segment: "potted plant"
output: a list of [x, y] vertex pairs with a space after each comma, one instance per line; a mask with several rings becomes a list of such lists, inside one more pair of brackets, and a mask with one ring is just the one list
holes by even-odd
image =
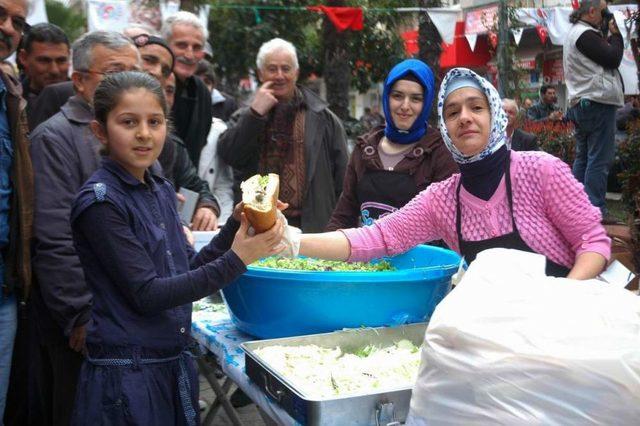
[[555, 156], [561, 159], [571, 166], [575, 157], [575, 147], [574, 126], [572, 122], [544, 120], [546, 121], [535, 121], [525, 120], [521, 130], [537, 135], [539, 146], [542, 150]]

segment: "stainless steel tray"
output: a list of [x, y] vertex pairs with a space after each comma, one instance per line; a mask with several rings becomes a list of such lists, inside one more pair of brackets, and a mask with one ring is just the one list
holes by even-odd
[[411, 394], [411, 387], [340, 397], [330, 397], [326, 399], [314, 399], [305, 395], [256, 354], [255, 350], [270, 346], [297, 346], [314, 344], [322, 347], [331, 348], [340, 347], [343, 352], [352, 352], [369, 344], [380, 346], [389, 346], [402, 339], [406, 339], [421, 347], [427, 323], [417, 323], [395, 327], [351, 329], [322, 334], [246, 342], [240, 345], [245, 352], [246, 375], [297, 421], [305, 425], [388, 425], [399, 424], [405, 420], [408, 413]]

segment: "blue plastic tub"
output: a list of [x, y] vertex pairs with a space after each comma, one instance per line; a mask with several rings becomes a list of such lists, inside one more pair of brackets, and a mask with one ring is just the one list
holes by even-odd
[[329, 332], [344, 328], [387, 326], [427, 321], [435, 308], [451, 288], [451, 277], [457, 270], [460, 260], [459, 255], [452, 251], [436, 247], [423, 245], [388, 260], [399, 270], [386, 272], [315, 272], [280, 270], [249, 266], [247, 272], [223, 290], [224, 298], [234, 324], [244, 332], [260, 338], [275, 338]]

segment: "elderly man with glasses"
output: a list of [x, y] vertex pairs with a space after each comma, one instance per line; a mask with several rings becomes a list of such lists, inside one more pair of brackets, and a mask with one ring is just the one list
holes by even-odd
[[45, 424], [68, 425], [74, 403], [76, 383], [83, 357], [85, 330], [89, 317], [92, 298], [73, 244], [69, 218], [71, 205], [78, 190], [100, 165], [99, 142], [88, 127], [94, 116], [90, 105], [97, 87], [106, 74], [141, 69], [140, 55], [132, 41], [117, 32], [95, 31], [84, 35], [72, 45], [73, 72], [71, 77], [76, 94], [65, 103], [59, 112], [38, 126], [31, 134], [31, 152], [34, 169], [35, 198], [34, 213], [34, 255], [33, 264], [36, 281], [33, 297], [40, 353], [43, 363], [42, 371], [38, 374], [38, 391]]

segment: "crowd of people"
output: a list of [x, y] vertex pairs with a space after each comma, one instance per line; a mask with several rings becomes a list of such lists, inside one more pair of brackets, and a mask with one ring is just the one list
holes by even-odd
[[[179, 12], [163, 21], [161, 30], [134, 23], [121, 32], [89, 31], [71, 43], [60, 28], [49, 23], [27, 26], [27, 0], [0, 0], [0, 60], [17, 53], [18, 72], [5, 62], [0, 70], [0, 345], [0, 423], [44, 425], [133, 424], [199, 424], [197, 371], [190, 354], [191, 303], [228, 285], [259, 258], [284, 252], [340, 260], [363, 260], [400, 253], [417, 244], [438, 241], [472, 261], [481, 250], [498, 246], [544, 254], [549, 275], [588, 279], [600, 274], [610, 257], [610, 241], [601, 223], [606, 210], [602, 185], [610, 165], [616, 109], [622, 106], [622, 91], [612, 73], [622, 37], [613, 24], [607, 40], [596, 30], [602, 21], [602, 3], [581, 0], [564, 53], [570, 107], [564, 115], [556, 106], [555, 87], [542, 86], [539, 101], [525, 111], [530, 120], [573, 120], [576, 124], [578, 144], [573, 172], [559, 160], [539, 150], [536, 137], [519, 129], [520, 106], [514, 99], [501, 99], [493, 86], [473, 71], [461, 68], [448, 71], [438, 91], [433, 70], [416, 58], [402, 61], [389, 71], [381, 98], [382, 114], [375, 105], [362, 118], [364, 130], [350, 155], [343, 124], [320, 96], [298, 82], [299, 67], [295, 45], [278, 37], [264, 43], [257, 53], [255, 68], [260, 86], [245, 107], [218, 87], [219, 79], [206, 57], [207, 28], [190, 12]], [[279, 173], [281, 217], [271, 230], [254, 236], [242, 211], [239, 183], [255, 174]], [[220, 231], [198, 254], [192, 248], [191, 231]], [[190, 221], [178, 214], [177, 203], [186, 200], [181, 188], [198, 198]], [[439, 128], [428, 125], [430, 114], [437, 114]]]

